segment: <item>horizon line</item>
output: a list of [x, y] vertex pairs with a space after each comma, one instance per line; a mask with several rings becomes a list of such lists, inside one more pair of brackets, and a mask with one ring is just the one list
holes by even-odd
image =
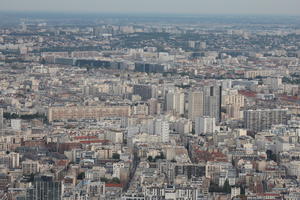
[[185, 13], [177, 12], [179, 13], [163, 12], [127, 12], [105, 11], [69, 11], [71, 10], [63, 11], [56, 11], [50, 10], [46, 11], [36, 10], [27, 10], [23, 11], [19, 10], [1, 10], [0, 8], [0, 14], [63, 14], [80, 15], [84, 14], [85, 15], [114, 15], [141, 16], [145, 16], [150, 17], [148, 16], [154, 17], [151, 15], [159, 15], [158, 17], [168, 16], [173, 17], [171, 16], [191, 17], [212, 16], [223, 16], [236, 17], [240, 16], [247, 17], [261, 17], [259, 16], [268, 17], [300, 17], [300, 14], [289, 14], [279, 13], [281, 14], [261, 13]]

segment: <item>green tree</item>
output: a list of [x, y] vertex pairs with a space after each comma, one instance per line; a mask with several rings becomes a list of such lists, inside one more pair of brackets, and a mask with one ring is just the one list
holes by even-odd
[[117, 153], [113, 153], [112, 158], [115, 159], [119, 160], [120, 158], [120, 154]]
[[85, 174], [86, 173], [82, 172], [78, 174], [77, 179], [79, 180], [83, 180], [85, 178]]
[[113, 183], [120, 184], [120, 179], [116, 177], [115, 177], [113, 178], [112, 178], [110, 182]]
[[195, 135], [193, 134], [195, 134], [195, 129], [193, 127], [192, 130], [191, 134]]
[[153, 157], [152, 156], [148, 156], [147, 160], [150, 162], [154, 162]]
[[223, 187], [223, 192], [229, 194], [231, 191], [231, 186], [229, 185], [229, 181], [227, 178], [226, 180]]
[[241, 195], [245, 195], [245, 187], [244, 186], [240, 186]]
[[101, 176], [100, 181], [103, 182], [107, 183], [109, 181], [106, 177], [102, 177]]
[[35, 174], [31, 173], [28, 180], [29, 182], [33, 182], [34, 180]]
[[267, 157], [268, 160], [272, 160], [276, 162], [277, 162], [277, 158], [275, 153], [274, 153], [270, 150], [268, 150], [266, 151]]
[[223, 192], [223, 188], [220, 187], [216, 184], [212, 182], [211, 181], [209, 188], [209, 192]]

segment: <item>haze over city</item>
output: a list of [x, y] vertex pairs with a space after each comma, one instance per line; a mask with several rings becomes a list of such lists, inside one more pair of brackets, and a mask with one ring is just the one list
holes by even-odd
[[1, 7], [0, 10], [5, 11], [37, 11], [60, 12], [88, 12], [121, 13], [158, 13], [181, 14], [233, 14], [231, 15], [240, 14], [250, 14], [254, 15], [258, 14], [262, 15], [299, 15], [300, 0], [183, 0], [153, 0], [149, 1], [145, 0], [87, 0], [84, 1], [80, 0], [53, 0], [49, 1], [45, 0], [26, 0], [22, 1], [18, 0], [1, 0], [0, 3]]

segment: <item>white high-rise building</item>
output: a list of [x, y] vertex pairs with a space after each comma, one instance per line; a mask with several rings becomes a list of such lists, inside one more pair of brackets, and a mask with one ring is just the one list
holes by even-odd
[[152, 98], [147, 101], [148, 105], [149, 109], [148, 107], [149, 115], [155, 115], [160, 114], [160, 104], [157, 99], [153, 98]]
[[175, 112], [181, 115], [185, 114], [184, 113], [184, 108], [185, 102], [184, 93], [182, 92], [179, 92], [175, 93]]
[[4, 128], [3, 121], [3, 110], [4, 109], [0, 108], [0, 134], [3, 128]]
[[237, 107], [244, 107], [245, 101], [245, 100], [244, 96], [238, 93], [238, 90], [234, 90], [233, 89], [229, 90], [225, 90], [222, 95], [222, 106], [231, 105], [233, 105]]
[[238, 91], [239, 90], [231, 89], [226, 89], [228, 90], [223, 90], [222, 97], [222, 105], [225, 109], [226, 107], [226, 114], [222, 116], [225, 117], [222, 119], [238, 119], [242, 118], [242, 115], [240, 111], [243, 106], [244, 108], [245, 100], [244, 96], [239, 94]]
[[214, 117], [217, 123], [219, 123], [221, 119], [221, 113], [222, 91], [222, 86], [218, 85], [208, 85], [203, 87], [200, 91], [195, 92], [191, 92], [189, 93], [188, 104], [188, 118], [194, 121], [196, 117], [203, 116], [207, 116]]
[[124, 163], [122, 162], [118, 162], [120, 163], [114, 163], [113, 166], [113, 177], [116, 177], [120, 179], [121, 175], [121, 168], [124, 168]]
[[289, 118], [288, 109], [258, 109], [256, 110], [245, 110], [244, 113], [244, 118], [245, 128], [252, 131], [257, 132], [270, 129], [272, 125], [283, 124], [287, 124]]
[[207, 116], [199, 116], [201, 117], [196, 117], [195, 122], [195, 132], [197, 135], [204, 134], [214, 133], [214, 132], [216, 129], [215, 123], [216, 124], [215, 118]]
[[222, 86], [218, 85], [208, 85], [210, 86], [206, 86], [203, 88], [204, 92], [204, 103], [203, 114], [206, 116], [214, 117], [217, 123], [219, 123], [221, 119], [221, 112], [222, 94]]
[[195, 92], [190, 92], [188, 98], [188, 118], [194, 121], [196, 117], [201, 116], [203, 116], [203, 93], [202, 91], [199, 91]]
[[169, 123], [165, 120], [159, 118], [159, 119], [154, 120], [154, 134], [159, 136], [160, 137], [160, 141], [164, 143], [167, 142], [169, 142]]
[[172, 92], [167, 92], [166, 95], [166, 104], [165, 108], [167, 111], [172, 110], [173, 110], [174, 106], [174, 100], [175, 102], [174, 97], [174, 93]]
[[169, 111], [173, 111], [175, 115], [176, 114], [182, 115], [183, 113], [184, 115], [184, 103], [185, 105], [184, 97], [184, 93], [180, 91], [174, 91], [176, 92], [170, 91], [166, 94], [166, 110]]
[[20, 160], [19, 162], [20, 158], [19, 153], [12, 152], [9, 154], [10, 158], [10, 167], [13, 168], [18, 168], [20, 165]]

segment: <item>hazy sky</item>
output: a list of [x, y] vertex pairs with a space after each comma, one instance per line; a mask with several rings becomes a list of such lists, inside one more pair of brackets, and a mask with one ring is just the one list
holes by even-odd
[[9, 11], [55, 11], [59, 12], [63, 11], [74, 12], [95, 12], [118, 13], [140, 13], [144, 12], [149, 13], [168, 13], [191, 14], [259, 14], [300, 15], [300, 0], [0, 0], [0, 10]]

